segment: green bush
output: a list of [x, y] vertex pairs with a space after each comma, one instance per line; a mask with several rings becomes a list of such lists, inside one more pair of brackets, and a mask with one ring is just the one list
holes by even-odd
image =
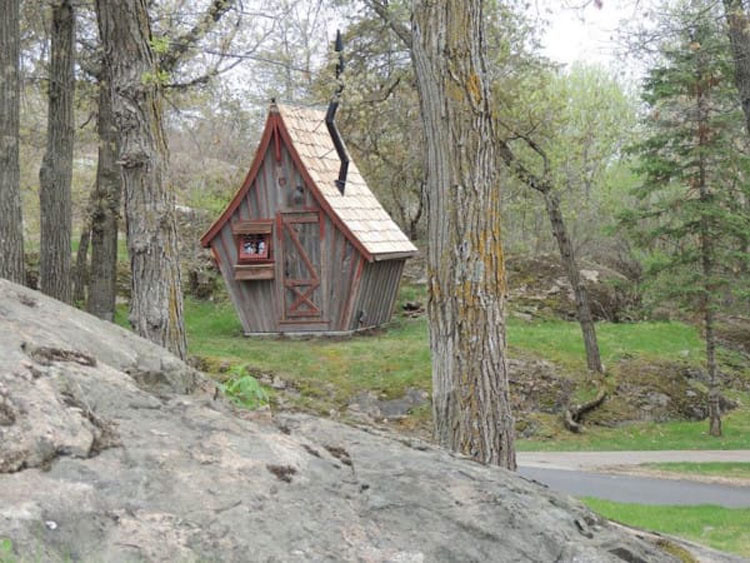
[[234, 372], [229, 380], [219, 386], [222, 391], [231, 401], [237, 405], [254, 410], [269, 403], [269, 395], [259, 382], [252, 376], [244, 372], [245, 368], [243, 367], [239, 369], [235, 368], [230, 373]]

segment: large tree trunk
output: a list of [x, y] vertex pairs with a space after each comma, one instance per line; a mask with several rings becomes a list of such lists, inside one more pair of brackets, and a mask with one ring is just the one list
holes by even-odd
[[20, 191], [19, 150], [19, 106], [20, 102], [19, 59], [19, 0], [8, 0], [2, 4], [0, 15], [0, 278], [5, 278], [20, 284], [25, 284], [25, 273], [22, 214]]
[[490, 94], [486, 77], [482, 0], [448, 0], [441, 2], [413, 0], [413, 57], [426, 135], [426, 196], [429, 239], [428, 257], [430, 341], [432, 355], [433, 409], [436, 437], [441, 445], [463, 453], [481, 462], [515, 468], [514, 425], [510, 404], [505, 344], [505, 270], [500, 228], [500, 190], [496, 176]]
[[746, 131], [750, 136], [750, 21], [744, 9], [742, 0], [723, 0], [728, 26], [728, 33], [733, 55], [735, 70], [735, 81], [745, 118]]
[[106, 63], [110, 72], [113, 114], [118, 133], [129, 250], [132, 274], [132, 293], [130, 305], [130, 321], [137, 333], [165, 347], [181, 358], [186, 358], [186, 348], [173, 191], [166, 184], [167, 147], [162, 121], [160, 74], [151, 47], [150, 24], [145, 0], [97, 0], [96, 4]]
[[40, 207], [41, 221], [40, 244], [40, 285], [42, 292], [64, 302], [70, 303], [72, 299], [71, 258], [72, 210], [71, 192], [74, 133], [73, 113], [74, 81], [73, 67], [74, 57], [74, 13], [70, 0], [61, 0], [53, 3], [47, 137], [46, 151], [40, 170]]
[[118, 223], [120, 210], [122, 185], [120, 167], [117, 163], [117, 136], [113, 119], [111, 100], [110, 81], [105, 68], [99, 77], [98, 112], [98, 120], [97, 124], [99, 141], [96, 182], [92, 198], [91, 233], [91, 272], [87, 305], [88, 312], [108, 321], [114, 320], [116, 298], [116, 283], [118, 248]]
[[588, 293], [581, 279], [574, 252], [573, 246], [567, 232], [560, 207], [559, 196], [552, 190], [546, 190], [543, 194], [548, 215], [554, 235], [557, 241], [561, 259], [569, 281], [574, 292], [577, 317], [582, 331], [588, 368], [598, 373], [604, 373], [594, 324], [588, 299]]

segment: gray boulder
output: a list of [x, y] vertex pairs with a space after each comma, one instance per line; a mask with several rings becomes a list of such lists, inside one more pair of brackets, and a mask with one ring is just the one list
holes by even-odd
[[604, 521], [577, 502], [499, 468], [483, 466], [420, 442], [301, 415], [276, 416], [238, 411], [215, 395], [215, 388], [192, 369], [159, 348], [123, 330], [22, 287], [0, 280], [0, 540], [11, 540], [12, 557], [22, 561], [542, 561], [675, 561], [654, 545]]

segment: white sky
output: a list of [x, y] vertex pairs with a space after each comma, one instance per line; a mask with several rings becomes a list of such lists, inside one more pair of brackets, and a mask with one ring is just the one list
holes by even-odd
[[[637, 4], [642, 9], [647, 2], [638, 2], [631, 0], [604, 0], [600, 10], [592, 4], [582, 9], [568, 9], [560, 8], [560, 3], [547, 0], [538, 2], [536, 8], [550, 23], [543, 37], [544, 52], [551, 60], [568, 64], [578, 60], [590, 63], [599, 63], [606, 66], [614, 63], [615, 44], [612, 38], [622, 20], [630, 20], [638, 14]], [[552, 10], [551, 14], [546, 13], [547, 6]]]

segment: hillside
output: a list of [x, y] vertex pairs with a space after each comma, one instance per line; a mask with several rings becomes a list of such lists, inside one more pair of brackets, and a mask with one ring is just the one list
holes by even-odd
[[24, 288], [0, 280], [0, 469], [0, 538], [10, 560], [196, 561], [201, 560], [292, 560], [363, 560], [419, 561], [428, 560], [573, 561], [672, 561], [670, 556], [602, 520], [576, 502], [501, 469], [482, 466], [421, 443], [302, 415], [274, 418], [238, 412], [215, 395], [214, 386], [181, 362], [132, 334]]

